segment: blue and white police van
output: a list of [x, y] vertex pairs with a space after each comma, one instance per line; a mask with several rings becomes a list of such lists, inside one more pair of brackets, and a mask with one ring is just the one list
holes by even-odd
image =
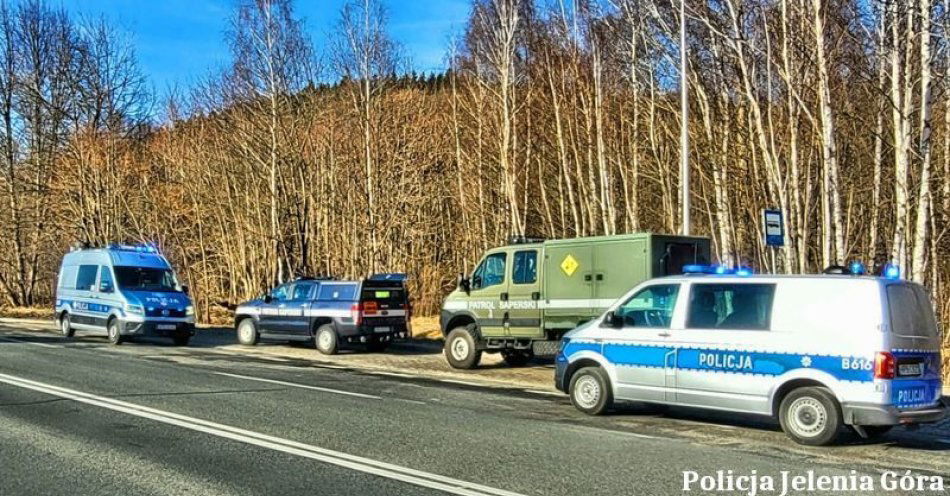
[[167, 259], [153, 245], [132, 245], [112, 244], [102, 248], [76, 249], [64, 255], [58, 277], [55, 315], [62, 334], [71, 338], [77, 330], [106, 334], [111, 343], [117, 345], [132, 337], [155, 336], [172, 338], [176, 345], [184, 346], [195, 333], [193, 304], [187, 293], [187, 287], [180, 283]]
[[556, 358], [556, 387], [569, 395], [576, 408], [588, 414], [601, 414], [617, 399], [767, 415], [777, 419], [788, 436], [800, 444], [821, 445], [833, 443], [846, 425], [863, 437], [882, 435], [893, 426], [935, 422], [943, 418], [947, 408], [942, 399], [940, 336], [929, 294], [921, 285], [899, 279], [895, 266], [883, 278], [849, 274], [788, 276], [753, 275], [747, 270], [731, 271], [692, 265], [685, 275], [653, 279], [638, 285], [612, 305], [602, 316], [566, 334]]

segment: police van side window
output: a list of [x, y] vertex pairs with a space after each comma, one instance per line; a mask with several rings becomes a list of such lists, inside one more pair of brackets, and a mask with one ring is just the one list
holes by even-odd
[[91, 291], [95, 290], [95, 287], [99, 266], [95, 265], [80, 265], [78, 270], [75, 288], [78, 290]]
[[615, 313], [622, 317], [625, 327], [656, 328], [669, 328], [671, 324], [673, 311], [677, 300], [679, 284], [651, 286], [640, 290], [618, 308]]
[[105, 293], [111, 293], [114, 289], [114, 285], [111, 271], [109, 267], [105, 266], [100, 266], [99, 291]]
[[692, 329], [760, 330], [769, 330], [775, 289], [775, 284], [693, 284], [690, 296], [686, 327]]
[[514, 284], [532, 284], [536, 282], [537, 278], [537, 269], [536, 265], [537, 259], [537, 251], [533, 250], [529, 251], [519, 251], [514, 254], [513, 281]]
[[472, 285], [472, 289], [483, 289], [492, 286], [502, 284], [505, 279], [506, 259], [507, 253], [496, 253], [486, 257], [473, 274]]

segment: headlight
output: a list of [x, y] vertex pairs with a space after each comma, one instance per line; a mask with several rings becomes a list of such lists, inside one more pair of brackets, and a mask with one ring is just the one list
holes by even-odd
[[186, 316], [192, 316], [195, 314], [195, 310], [193, 305], [190, 305], [186, 306], [185, 311]]
[[143, 305], [125, 304], [125, 311], [130, 314], [137, 315], [144, 315], [145, 313]]
[[560, 340], [559, 348], [558, 349], [558, 353], [562, 353], [564, 349], [570, 341], [570, 338], [565, 337]]

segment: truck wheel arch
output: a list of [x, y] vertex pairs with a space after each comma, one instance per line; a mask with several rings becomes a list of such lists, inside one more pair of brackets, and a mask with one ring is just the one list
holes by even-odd
[[332, 318], [326, 317], [318, 317], [313, 320], [310, 327], [310, 333], [312, 337], [315, 336], [319, 328], [324, 325], [329, 325], [333, 328], [335, 333], [337, 331], [335, 323]]
[[[447, 337], [448, 333], [458, 327], [464, 327], [475, 326], [477, 331], [477, 325], [476, 320], [473, 315], [466, 313], [461, 313], [453, 316], [441, 330], [443, 338]], [[477, 335], [472, 336], [477, 339]]]

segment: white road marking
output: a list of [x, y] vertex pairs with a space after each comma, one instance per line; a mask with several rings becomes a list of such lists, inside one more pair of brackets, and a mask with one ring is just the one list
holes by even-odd
[[12, 375], [0, 374], [0, 382], [70, 400], [168, 424], [302, 457], [311, 459], [365, 473], [462, 496], [523, 496], [516, 493], [384, 462], [289, 440], [161, 410], [34, 381]]
[[384, 398], [378, 396], [334, 389], [283, 381], [247, 376], [222, 372], [212, 372], [213, 374], [235, 378], [275, 384], [330, 393], [350, 396], [368, 399], [375, 399], [379, 400]]
[[62, 348], [62, 346], [52, 345], [52, 344], [21, 340], [16, 338], [9, 337], [3, 336], [5, 337], [0, 337], [0, 340], [10, 342], [33, 345], [42, 347], [51, 348]]

